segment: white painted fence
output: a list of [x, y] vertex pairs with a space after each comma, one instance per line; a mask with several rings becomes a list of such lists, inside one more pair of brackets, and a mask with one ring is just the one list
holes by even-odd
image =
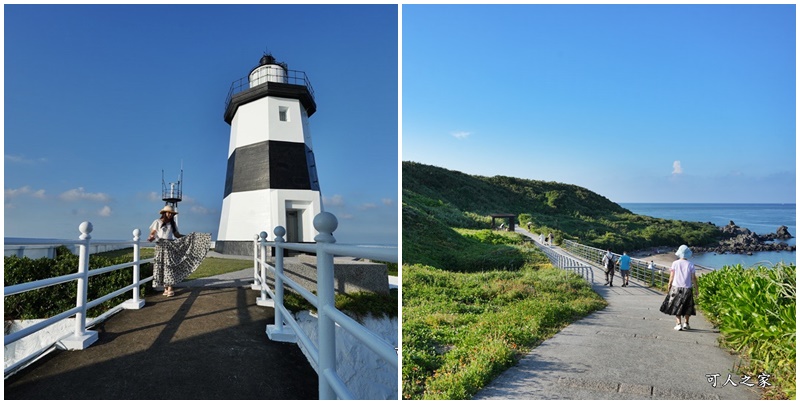
[[[286, 233], [283, 227], [275, 228], [275, 241], [267, 242], [265, 231], [254, 244], [255, 283], [262, 292], [259, 304], [264, 304], [267, 293], [273, 298], [275, 310], [275, 323], [267, 326], [267, 333], [270, 339], [287, 342], [301, 342], [306, 347], [319, 374], [319, 399], [355, 399], [336, 371], [335, 325], [346, 330], [383, 360], [397, 373], [399, 362], [397, 348], [337, 309], [334, 304], [334, 256], [348, 256], [397, 263], [399, 259], [397, 247], [372, 247], [337, 245], [332, 234], [339, 222], [331, 213], [323, 212], [314, 218], [314, 227], [319, 233], [315, 238], [316, 244], [285, 243], [283, 239]], [[153, 258], [140, 260], [140, 246], [153, 243], [140, 243], [140, 229], [133, 230], [134, 240], [115, 243], [125, 247], [133, 246], [133, 261], [112, 266], [89, 270], [92, 223], [84, 222], [78, 227], [81, 233], [79, 240], [64, 240], [64, 244], [78, 246], [79, 263], [77, 273], [4, 287], [4, 295], [9, 296], [72, 281], [77, 281], [77, 294], [75, 307], [38, 323], [5, 336], [3, 345], [8, 345], [75, 315], [74, 332], [60, 339], [60, 344], [71, 350], [86, 349], [99, 338], [97, 332], [86, 330], [119, 310], [143, 308], [145, 302], [139, 296], [139, 287], [154, 278], [140, 279], [140, 265], [151, 262]], [[317, 296], [301, 287], [283, 274], [283, 258], [285, 250], [301, 251], [317, 254]], [[313, 343], [283, 304], [284, 283], [289, 285], [318, 309], [318, 344]], [[92, 301], [87, 301], [89, 280], [92, 276], [133, 267], [133, 280], [131, 284]], [[87, 324], [86, 317], [87, 310], [132, 290], [132, 298], [96, 318], [93, 323]], [[13, 373], [32, 359], [36, 359], [52, 347], [47, 347], [4, 369], [7, 376]], [[276, 247], [275, 268], [266, 263], [266, 246]], [[273, 273], [276, 280], [274, 292], [266, 285], [266, 269]], [[25, 245], [37, 244], [28, 240]], [[52, 243], [46, 240], [41, 243]]]
[[[651, 269], [648, 262], [635, 258], [631, 258], [630, 269], [630, 277], [646, 282], [649, 286], [662, 286], [667, 284], [669, 276], [669, 268], [654, 264]], [[568, 240], [564, 240], [564, 249], [577, 256], [594, 263], [601, 265], [603, 255], [605, 255], [606, 251], [594, 247], [588, 246]], [[621, 255], [612, 253], [617, 263]], [[614, 276], [620, 276], [619, 270]]]
[[577, 274], [591, 284], [594, 284], [594, 273], [591, 267], [567, 255], [563, 254], [552, 248], [533, 239], [534, 244], [548, 257], [554, 267], [566, 270]]
[[[139, 287], [153, 278], [140, 279], [140, 264], [152, 262], [153, 258], [140, 260], [140, 229], [133, 230], [133, 240], [113, 243], [105, 242], [103, 244], [116, 244], [125, 248], [133, 246], [133, 261], [106, 267], [89, 270], [89, 261], [92, 226], [91, 222], [82, 222], [79, 227], [80, 235], [79, 240], [63, 240], [67, 247], [77, 246], [79, 261], [76, 273], [4, 287], [4, 296], [9, 296], [72, 281], [77, 281], [77, 294], [75, 307], [38, 323], [4, 336], [4, 347], [75, 315], [74, 332], [60, 340], [61, 345], [70, 350], [79, 350], [87, 348], [98, 339], [97, 332], [86, 330], [95, 323], [103, 321], [108, 315], [123, 309], [139, 309], [146, 303], [139, 297]], [[92, 301], [87, 301], [87, 296], [90, 277], [133, 267], [133, 280], [131, 284]], [[93, 323], [87, 324], [86, 315], [88, 310], [127, 292], [132, 292], [132, 298], [98, 316]], [[4, 369], [4, 373], [8, 375], [27, 363], [30, 359], [34, 359], [50, 348], [48, 346]], [[52, 240], [43, 240], [42, 245], [51, 244]], [[36, 245], [36, 243], [28, 240], [25, 245]]]
[[[333, 234], [339, 223], [333, 214], [323, 212], [314, 217], [313, 224], [319, 234], [315, 238], [316, 244], [285, 243], [283, 238], [287, 231], [282, 227], [275, 227], [275, 241], [267, 242], [267, 232], [262, 232], [254, 243], [255, 261], [254, 275], [257, 286], [261, 291], [260, 303], [266, 304], [268, 294], [275, 306], [275, 323], [267, 326], [266, 331], [270, 339], [285, 342], [300, 342], [308, 351], [319, 378], [319, 399], [356, 399], [337, 372], [335, 330], [337, 324], [350, 333], [377, 355], [397, 372], [399, 365], [397, 349], [389, 343], [337, 309], [334, 304], [334, 255], [357, 257], [380, 261], [397, 263], [399, 259], [397, 247], [380, 248], [336, 245]], [[286, 250], [298, 251], [316, 254], [317, 264], [317, 296], [305, 289], [284, 274], [283, 257]], [[289, 286], [318, 309], [318, 340], [316, 345], [303, 330], [284, 306], [284, 284]], [[275, 267], [269, 265], [266, 260], [268, 246], [275, 247]], [[274, 290], [267, 285], [266, 270], [272, 271], [275, 281]]]

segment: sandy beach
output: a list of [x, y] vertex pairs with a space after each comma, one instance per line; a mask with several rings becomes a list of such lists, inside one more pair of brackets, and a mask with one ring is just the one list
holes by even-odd
[[649, 262], [652, 260], [657, 265], [669, 268], [677, 258], [674, 253], [678, 249], [671, 250], [664, 248], [651, 249], [632, 252], [630, 257]]
[[[677, 249], [671, 250], [664, 248], [654, 249], [649, 250], [635, 251], [630, 254], [631, 257], [648, 262], [652, 260], [659, 268], [663, 267], [667, 270], [678, 257], [674, 254]], [[710, 269], [702, 267], [698, 267], [698, 275], [708, 272]]]

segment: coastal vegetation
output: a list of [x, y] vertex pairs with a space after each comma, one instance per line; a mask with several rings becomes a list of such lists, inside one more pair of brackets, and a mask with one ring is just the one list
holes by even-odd
[[[536, 233], [544, 234], [553, 233], [556, 243], [569, 239], [590, 246], [605, 249], [634, 251], [650, 247], [687, 245], [698, 246], [714, 244], [722, 237], [721, 231], [715, 224], [654, 218], [635, 214], [602, 196], [584, 188], [575, 185], [498, 176], [491, 177], [477, 176], [413, 162], [403, 162], [403, 201], [407, 200], [421, 212], [432, 216], [449, 227], [476, 229], [487, 229], [491, 227], [491, 214], [517, 214], [517, 223]], [[404, 209], [403, 216], [405, 233], [406, 219]], [[406, 247], [406, 238], [404, 233], [404, 255]]]
[[751, 383], [759, 383], [758, 375], [765, 375], [768, 383], [767, 398], [796, 400], [796, 265], [778, 264], [773, 267], [759, 266], [745, 269], [741, 265], [725, 267], [702, 276], [698, 280], [700, 290], [698, 304], [710, 321], [719, 328], [723, 345], [737, 352], [744, 361], [740, 366], [740, 373], [752, 376]]
[[518, 361], [521, 356], [571, 322], [605, 306], [605, 302], [577, 275], [553, 268], [545, 256], [524, 244], [521, 236], [514, 233], [491, 231], [489, 218], [462, 212], [449, 203], [404, 190], [403, 207], [403, 332], [402, 341], [403, 357], [402, 378], [404, 399], [468, 399], [495, 377]]
[[[606, 305], [578, 276], [554, 269], [538, 251], [528, 249], [518, 234], [493, 231], [491, 214], [514, 214], [520, 226], [530, 227], [534, 233], [554, 233], [556, 244], [567, 238], [596, 248], [631, 251], [650, 247], [713, 244], [722, 237], [720, 229], [712, 224], [659, 219], [634, 214], [600, 196], [578, 186], [505, 177], [481, 177], [411, 162], [403, 162], [403, 337], [403, 399], [468, 399], [528, 351], [569, 323]], [[772, 268], [729, 267], [701, 276], [699, 307], [720, 330], [722, 344], [741, 355], [740, 373], [753, 375], [769, 374], [772, 387], [765, 390], [765, 398], [795, 398], [796, 368], [795, 266], [780, 264]]]
[[[5, 297], [4, 302], [4, 310], [5, 320], [16, 320], [48, 318], [74, 308], [77, 291], [76, 281], [56, 285], [42, 289]], [[14, 256], [4, 257], [4, 284], [7, 286], [75, 273], [78, 267], [78, 256], [62, 246], [56, 249], [55, 259], [43, 258], [35, 259]], [[378, 317], [385, 315], [394, 319], [398, 314], [397, 289], [392, 289], [389, 294], [384, 295], [372, 293], [336, 294], [334, 306], [357, 317], [369, 315]], [[95, 276], [90, 279], [88, 293], [88, 302], [131, 284], [133, 280], [132, 271], [123, 269]], [[187, 280], [209, 277], [251, 268], [254, 263], [250, 260], [206, 257], [194, 272], [188, 276]], [[89, 268], [93, 269], [133, 262], [133, 247], [101, 253], [91, 254], [89, 260]], [[285, 296], [285, 303], [291, 312], [316, 309], [297, 293], [287, 290]], [[95, 317], [129, 299], [131, 294], [126, 293], [90, 309], [86, 315]], [[152, 275], [152, 264], [143, 264], [140, 269], [142, 279]], [[140, 260], [154, 257], [154, 248], [141, 248]], [[140, 294], [144, 297], [154, 292], [150, 282], [140, 287]], [[386, 263], [392, 272], [397, 273], [397, 264]]]
[[[48, 318], [74, 308], [77, 291], [77, 283], [72, 281], [24, 293], [4, 297], [4, 314], [5, 320], [33, 319]], [[55, 259], [43, 258], [36, 259], [12, 256], [4, 257], [4, 284], [8, 286], [76, 273], [78, 266], [78, 256], [69, 251], [66, 247], [62, 246], [56, 249]], [[132, 283], [133, 279], [132, 270], [117, 270], [91, 277], [87, 293], [89, 301], [102, 297]], [[106, 256], [102, 254], [91, 254], [89, 258], [89, 269], [95, 269], [130, 262], [132, 258], [113, 254]], [[129, 293], [114, 298], [88, 310], [87, 317], [95, 317], [131, 298]], [[142, 278], [152, 276], [152, 264], [144, 264], [140, 268]], [[148, 284], [141, 286], [140, 292], [143, 296], [153, 288]]]

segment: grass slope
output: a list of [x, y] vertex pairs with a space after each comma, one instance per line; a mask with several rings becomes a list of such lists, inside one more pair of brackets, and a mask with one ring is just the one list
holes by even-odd
[[[489, 222], [480, 214], [493, 208], [478, 209], [478, 205], [493, 203], [492, 193], [496, 186], [458, 174], [453, 186], [475, 196], [476, 201], [466, 202], [451, 190], [439, 195], [432, 187], [448, 187], [446, 178], [423, 172], [419, 176], [427, 177], [425, 184], [403, 190], [403, 337], [403, 399], [468, 399], [504, 370], [511, 366], [525, 353], [574, 320], [605, 306], [605, 302], [579, 277], [552, 267], [544, 255], [526, 245], [519, 234], [488, 230]], [[507, 201], [516, 199], [510, 191]], [[462, 212], [465, 206], [476, 212]]]
[[[719, 229], [711, 223], [689, 222], [654, 218], [634, 214], [604, 197], [584, 188], [573, 185], [500, 176], [490, 177], [474, 176], [433, 166], [412, 162], [403, 162], [403, 198], [404, 232], [406, 228], [406, 212], [413, 215], [424, 213], [437, 219], [447, 226], [469, 228], [490, 228], [491, 221], [488, 215], [495, 213], [516, 214], [519, 225], [527, 225], [530, 221], [533, 232], [554, 233], [557, 242], [563, 239], [569, 239], [600, 248], [610, 248], [615, 251], [641, 249], [654, 246], [703, 245], [715, 244], [721, 236]], [[407, 239], [404, 234], [404, 251]], [[416, 216], [411, 222], [418, 223]]]

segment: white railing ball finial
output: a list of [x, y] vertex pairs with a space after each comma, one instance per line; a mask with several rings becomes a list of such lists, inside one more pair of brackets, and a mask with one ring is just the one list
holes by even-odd
[[275, 226], [274, 232], [276, 236], [276, 240], [274, 241], [282, 242], [284, 241], [283, 236], [285, 236], [286, 232], [285, 228], [281, 226], [277, 226], [276, 228]]
[[141, 233], [140, 229], [136, 228], [138, 229], [134, 229], [132, 233], [134, 237], [134, 241], [138, 241], [140, 239]]
[[79, 230], [81, 233], [80, 239], [83, 240], [91, 239], [91, 236], [89, 235], [93, 230], [93, 226], [91, 222], [85, 221], [79, 225]]
[[314, 228], [320, 233], [313, 239], [318, 242], [327, 242], [331, 243], [336, 241], [334, 240], [333, 233], [338, 227], [338, 220], [331, 212], [322, 212], [314, 217], [313, 222]]

